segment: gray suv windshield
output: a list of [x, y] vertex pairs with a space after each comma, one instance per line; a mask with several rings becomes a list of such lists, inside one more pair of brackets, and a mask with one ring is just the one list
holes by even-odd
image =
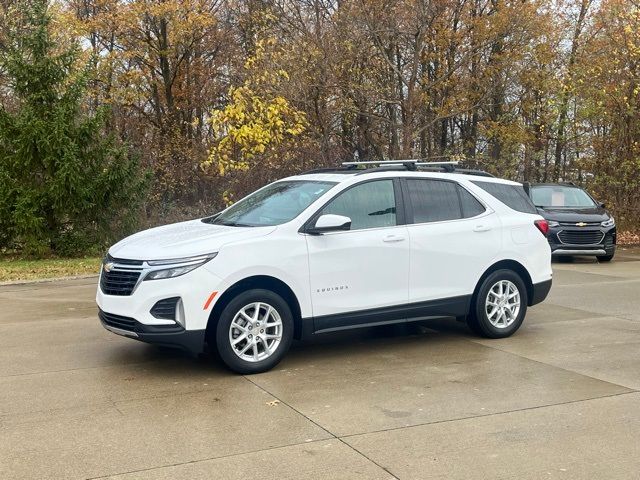
[[564, 208], [587, 208], [596, 206], [593, 200], [583, 189], [577, 187], [561, 186], [531, 186], [531, 196], [535, 205], [543, 208], [547, 207]]

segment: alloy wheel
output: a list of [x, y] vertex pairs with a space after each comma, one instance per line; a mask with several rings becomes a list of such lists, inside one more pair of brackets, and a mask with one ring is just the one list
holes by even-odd
[[269, 358], [277, 349], [282, 339], [283, 324], [279, 312], [272, 306], [263, 302], [254, 302], [243, 307], [235, 315], [229, 327], [229, 341], [233, 351], [241, 359], [250, 362], [258, 362]]
[[512, 282], [508, 280], [500, 280], [491, 287], [487, 295], [485, 303], [485, 311], [487, 318], [491, 324], [496, 328], [502, 329], [507, 328], [516, 320], [520, 311], [521, 300], [520, 293], [516, 285]]

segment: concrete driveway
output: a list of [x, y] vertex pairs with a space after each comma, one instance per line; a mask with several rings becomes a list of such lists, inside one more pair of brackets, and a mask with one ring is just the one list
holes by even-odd
[[465, 326], [452, 320], [433, 321], [420, 326], [372, 329], [324, 337], [315, 342], [297, 345], [273, 372], [245, 377], [229, 373], [214, 360], [198, 360], [109, 334], [99, 325], [94, 304], [95, 279], [0, 287], [0, 478], [245, 479], [386, 479], [446, 479], [639, 478], [640, 461], [640, 249], [621, 251], [612, 264], [598, 264], [588, 260], [554, 264], [554, 285], [548, 301], [531, 309], [523, 326], [513, 338], [487, 341], [470, 335]]

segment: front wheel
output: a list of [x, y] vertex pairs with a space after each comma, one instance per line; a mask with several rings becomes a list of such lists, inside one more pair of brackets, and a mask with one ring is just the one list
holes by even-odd
[[248, 374], [264, 372], [274, 367], [284, 356], [292, 343], [294, 323], [291, 311], [285, 300], [271, 290], [255, 289], [239, 293], [223, 310], [217, 325], [216, 334], [216, 343], [220, 357], [229, 368], [237, 373]]
[[520, 276], [514, 271], [503, 269], [492, 273], [483, 281], [475, 295], [468, 320], [468, 325], [475, 333], [488, 338], [505, 338], [517, 331], [524, 319], [526, 312], [528, 299], [526, 287]]

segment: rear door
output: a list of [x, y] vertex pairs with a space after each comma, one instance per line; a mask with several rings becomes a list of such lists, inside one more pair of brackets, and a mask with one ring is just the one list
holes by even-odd
[[373, 324], [386, 320], [385, 308], [406, 304], [408, 300], [409, 254], [409, 239], [404, 220], [404, 213], [399, 207], [401, 200], [398, 179], [385, 179], [362, 182], [341, 192], [316, 214], [311, 221], [323, 214], [335, 214], [349, 217], [352, 221], [351, 230], [314, 235], [306, 235], [309, 255], [310, 282], [315, 331], [334, 330], [351, 326]]
[[433, 302], [443, 299], [452, 299], [449, 303], [445, 302], [441, 305], [445, 313], [459, 314], [446, 309], [464, 308], [481, 275], [501, 248], [500, 222], [497, 215], [461, 185], [454, 181], [424, 178], [404, 178], [403, 183], [404, 198], [408, 208], [407, 220], [411, 249], [409, 280], [410, 289], [409, 302]]

